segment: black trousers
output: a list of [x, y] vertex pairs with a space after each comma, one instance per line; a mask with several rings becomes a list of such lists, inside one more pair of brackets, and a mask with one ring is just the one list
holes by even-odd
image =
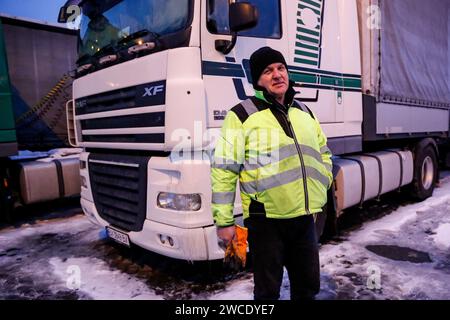
[[309, 215], [290, 219], [270, 219], [262, 215], [252, 215], [243, 222], [248, 229], [248, 239], [254, 274], [254, 300], [279, 300], [284, 265], [287, 270], [290, 282], [291, 300], [313, 299], [320, 289], [320, 272], [318, 248], [318, 244], [313, 216]]

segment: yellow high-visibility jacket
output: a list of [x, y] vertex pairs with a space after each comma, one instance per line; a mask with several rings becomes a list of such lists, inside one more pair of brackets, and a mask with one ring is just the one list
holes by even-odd
[[221, 227], [231, 226], [235, 223], [233, 213], [236, 190], [236, 183], [239, 178], [244, 220], [251, 214], [262, 214], [269, 218], [284, 219], [320, 212], [327, 201], [327, 189], [331, 186], [333, 178], [332, 171], [331, 151], [327, 148], [327, 140], [318, 122], [310, 110], [302, 103], [292, 100], [288, 108], [281, 106], [258, 90], [255, 96], [240, 103], [228, 112], [222, 127], [221, 136], [216, 145], [211, 171], [212, 185], [212, 206], [213, 216], [216, 226]]

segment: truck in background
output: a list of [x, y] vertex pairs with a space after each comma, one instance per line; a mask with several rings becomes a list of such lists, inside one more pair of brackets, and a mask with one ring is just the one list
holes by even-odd
[[[438, 179], [439, 160], [448, 162], [450, 90], [449, 32], [450, 28], [450, 0], [419, 1], [355, 0], [257, 0], [241, 1], [215, 0], [139, 0], [79, 1], [71, 0], [60, 11], [60, 22], [68, 19], [79, 5], [82, 11], [76, 78], [73, 85], [73, 103], [68, 105], [69, 139], [85, 149], [81, 156], [81, 204], [87, 218], [106, 229], [110, 237], [126, 245], [133, 243], [152, 251], [175, 258], [190, 260], [210, 260], [223, 258], [223, 251], [218, 245], [210, 208], [211, 199], [210, 168], [211, 155], [223, 120], [229, 108], [253, 94], [248, 59], [252, 52], [263, 46], [270, 46], [282, 52], [288, 61], [290, 78], [296, 82], [297, 98], [309, 106], [320, 121], [333, 154], [335, 183], [329, 198], [328, 221], [335, 221], [343, 210], [408, 185], [419, 201], [431, 196]], [[236, 218], [243, 216], [238, 201], [235, 205]]]
[[12, 207], [12, 193], [7, 175], [7, 157], [17, 154], [18, 149], [12, 104], [9, 77], [8, 68], [6, 59], [5, 46], [2, 36], [3, 32], [2, 24], [0, 21], [0, 200], [0, 212], [10, 212]]
[[76, 159], [47, 162], [11, 160], [12, 156], [17, 158], [20, 151], [46, 151], [69, 146], [67, 134], [66, 102], [71, 99], [71, 91], [72, 79], [69, 73], [74, 68], [78, 31], [55, 25], [47, 24], [1, 15], [0, 20], [0, 182], [0, 215], [10, 217], [14, 206], [18, 203], [27, 204], [56, 199], [62, 196], [80, 193], [80, 184], [78, 175], [79, 165]]

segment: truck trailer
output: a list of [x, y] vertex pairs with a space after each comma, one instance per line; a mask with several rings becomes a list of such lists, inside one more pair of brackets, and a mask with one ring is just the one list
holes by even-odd
[[46, 152], [52, 149], [68, 147], [67, 131], [66, 103], [71, 97], [71, 88], [72, 78], [69, 73], [74, 69], [77, 50], [78, 31], [61, 26], [8, 16], [1, 14], [0, 19], [0, 217], [11, 218], [13, 208], [18, 205], [45, 201], [80, 194], [79, 162], [75, 159], [59, 160], [46, 162], [34, 161], [33, 156], [24, 159], [22, 151], [35, 151]]
[[[346, 209], [407, 185], [419, 201], [431, 196], [437, 182], [439, 162], [448, 162], [450, 92], [450, 0], [419, 1], [357, 0], [259, 0], [238, 1], [218, 0], [91, 0], [79, 1], [71, 0], [60, 10], [60, 21], [73, 20], [80, 11], [81, 17], [76, 78], [73, 84], [73, 102], [68, 104], [69, 140], [84, 150], [80, 158], [82, 183], [81, 202], [84, 213], [94, 223], [105, 228], [111, 238], [126, 245], [134, 244], [166, 256], [193, 261], [221, 259], [225, 252], [217, 245], [216, 229], [212, 218], [210, 168], [215, 142], [220, 135], [220, 128], [228, 110], [254, 93], [249, 68], [249, 57], [258, 47], [269, 46], [283, 53], [287, 60], [290, 79], [296, 82], [297, 99], [305, 103], [320, 121], [333, 154], [334, 185], [330, 193], [327, 217], [332, 222]], [[234, 212], [237, 219], [243, 216], [239, 199]]]

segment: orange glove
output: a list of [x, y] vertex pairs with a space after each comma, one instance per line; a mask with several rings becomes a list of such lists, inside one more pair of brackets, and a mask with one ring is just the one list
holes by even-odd
[[248, 232], [247, 228], [237, 225], [235, 226], [236, 230], [235, 235], [232, 241], [228, 245], [226, 249], [225, 254], [224, 262], [229, 265], [233, 269], [238, 270], [245, 267], [246, 263], [247, 247], [247, 240]]

